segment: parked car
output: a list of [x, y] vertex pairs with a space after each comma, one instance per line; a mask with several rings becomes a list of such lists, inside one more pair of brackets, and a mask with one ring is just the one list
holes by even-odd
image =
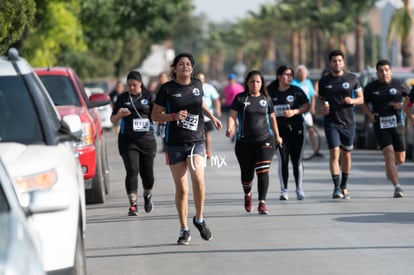
[[[10, 49], [7, 57], [0, 57], [0, 156], [15, 186], [19, 193], [29, 195], [31, 204], [38, 202], [36, 209], [28, 218], [32, 223], [40, 238], [42, 249], [43, 269], [50, 274], [86, 274], [86, 263], [84, 247], [85, 224], [86, 220], [84, 182], [81, 169], [74, 146], [74, 141], [79, 140], [82, 132], [81, 127], [80, 117], [76, 115], [71, 115], [62, 119], [42, 83], [26, 60], [20, 57], [16, 49]], [[21, 259], [20, 264], [25, 265], [26, 261]], [[45, 211], [54, 208], [52, 212]], [[0, 239], [4, 241], [4, 234]], [[27, 206], [20, 202], [23, 207]]]
[[22, 274], [45, 275], [42, 263], [42, 253], [40, 239], [32, 224], [25, 216], [37, 212], [36, 208], [29, 205], [24, 212], [19, 202], [15, 189], [2, 161], [0, 160], [0, 234], [1, 238], [0, 245], [0, 274]]
[[109, 193], [109, 168], [108, 164], [106, 142], [102, 126], [100, 119], [98, 107], [106, 105], [110, 103], [110, 99], [108, 95], [102, 93], [96, 94], [92, 94], [88, 97], [82, 84], [77, 74], [72, 68], [62, 67], [54, 67], [50, 68], [35, 68], [35, 71], [42, 81], [53, 100], [61, 116], [65, 116], [71, 114], [76, 114], [80, 116], [82, 123], [83, 132], [81, 141], [76, 144], [76, 149], [79, 154], [79, 158], [81, 165], [85, 182], [86, 200], [87, 203], [104, 203], [106, 194]]

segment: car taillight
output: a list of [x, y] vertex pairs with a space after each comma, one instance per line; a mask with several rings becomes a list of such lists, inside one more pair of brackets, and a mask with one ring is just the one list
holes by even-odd
[[51, 188], [57, 181], [57, 173], [55, 169], [50, 170], [31, 175], [23, 176], [18, 177], [13, 179], [15, 182], [18, 190], [22, 192], [37, 190], [46, 190]]
[[77, 148], [78, 147], [90, 145], [94, 144], [93, 142], [92, 129], [91, 125], [89, 122], [85, 122], [83, 123], [82, 124], [82, 132], [81, 141], [76, 143]]

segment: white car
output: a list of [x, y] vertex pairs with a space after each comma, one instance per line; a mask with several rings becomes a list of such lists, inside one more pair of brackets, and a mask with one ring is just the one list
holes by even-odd
[[[43, 205], [38, 205], [38, 211], [28, 218], [38, 233], [41, 242], [43, 266], [48, 274], [86, 274], [86, 261], [84, 247], [85, 223], [85, 198], [83, 174], [73, 146], [74, 141], [78, 140], [81, 134], [81, 123], [78, 115], [68, 115], [61, 119], [53, 103], [41, 81], [27, 62], [19, 56], [16, 50], [12, 49], [7, 57], [0, 57], [0, 156], [19, 193], [28, 195], [31, 201], [43, 202]], [[45, 211], [54, 207], [54, 212]]]
[[10, 178], [1, 161], [0, 162], [0, 240], [0, 274], [20, 274], [45, 275], [41, 259], [41, 245], [39, 237], [33, 228], [31, 224], [26, 218], [26, 214], [37, 211], [29, 206], [25, 212], [19, 203], [18, 198]]

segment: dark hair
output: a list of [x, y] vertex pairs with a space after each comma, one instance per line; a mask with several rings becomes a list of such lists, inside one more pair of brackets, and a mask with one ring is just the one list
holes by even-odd
[[[176, 67], [178, 63], [181, 58], [185, 58], [185, 57], [189, 59], [191, 63], [191, 64], [194, 68], [195, 61], [192, 55], [188, 53], [181, 53], [177, 55], [176, 55], [174, 59], [172, 64], [170, 66], [171, 68], [175, 68]], [[172, 70], [170, 74], [171, 78], [174, 79], [176, 78], [176, 73]]]
[[260, 76], [262, 83], [262, 85], [260, 89], [260, 93], [266, 96], [268, 96], [268, 94], [267, 90], [265, 86], [264, 78], [261, 72], [257, 70], [251, 70], [253, 71], [249, 71], [245, 78], [244, 85], [244, 89], [247, 93], [249, 91], [248, 84], [248, 82], [253, 76], [258, 75]]
[[336, 56], [341, 56], [344, 60], [344, 53], [340, 50], [332, 50], [329, 54], [328, 60], [331, 61], [332, 58]]
[[127, 76], [127, 80], [135, 80], [141, 82], [141, 86], [142, 90], [146, 90], [146, 88], [142, 80], [142, 77], [140, 72], [133, 70], [134, 71], [130, 71]]
[[379, 60], [376, 65], [376, 69], [378, 70], [380, 66], [383, 66], [388, 65], [391, 69], [391, 64], [388, 60], [382, 59], [383, 60]]
[[279, 76], [284, 74], [286, 70], [290, 70], [292, 74], [292, 79], [294, 76], [294, 69], [290, 67], [289, 67], [286, 65], [281, 65], [277, 70], [276, 75]]

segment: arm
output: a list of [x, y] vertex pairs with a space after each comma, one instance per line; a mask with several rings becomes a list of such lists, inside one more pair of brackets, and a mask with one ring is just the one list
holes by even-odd
[[129, 116], [132, 113], [126, 108], [120, 108], [116, 114], [111, 115], [110, 120], [113, 124], [117, 124], [119, 120], [123, 117]]
[[155, 103], [154, 104], [151, 116], [153, 121], [162, 123], [164, 122], [168, 122], [180, 120], [184, 120], [185, 119], [187, 115], [187, 111], [185, 110], [181, 110], [178, 112], [169, 114], [165, 113], [165, 108]]
[[375, 123], [377, 120], [378, 114], [376, 113], [372, 113], [370, 108], [368, 104], [369, 103], [363, 103], [362, 107], [363, 111], [367, 116], [371, 122]]
[[296, 109], [291, 109], [284, 111], [284, 113], [285, 117], [289, 118], [294, 116], [295, 115], [300, 115], [309, 111], [310, 105], [309, 103], [305, 103], [300, 106], [300, 108]]
[[216, 128], [217, 129], [221, 129], [222, 127], [221, 121], [214, 116], [209, 110], [205, 104], [203, 102], [202, 106], [202, 110], [204, 114], [212, 120]]
[[279, 134], [277, 120], [274, 112], [270, 114], [270, 119], [271, 127], [273, 131], [276, 143], [280, 145], [280, 147], [283, 142], [283, 139], [281, 138]]
[[363, 94], [362, 89], [360, 89], [355, 92], [355, 96], [354, 98], [348, 97], [348, 96], [344, 98], [344, 103], [350, 105], [354, 105], [354, 106], [363, 104], [364, 102]]
[[231, 137], [235, 134], [236, 134], [237, 116], [237, 111], [231, 109], [229, 113], [229, 114], [227, 122], [227, 126], [226, 135], [227, 137]]
[[216, 115], [219, 117], [221, 117], [221, 103], [219, 98], [215, 98], [213, 102]]

